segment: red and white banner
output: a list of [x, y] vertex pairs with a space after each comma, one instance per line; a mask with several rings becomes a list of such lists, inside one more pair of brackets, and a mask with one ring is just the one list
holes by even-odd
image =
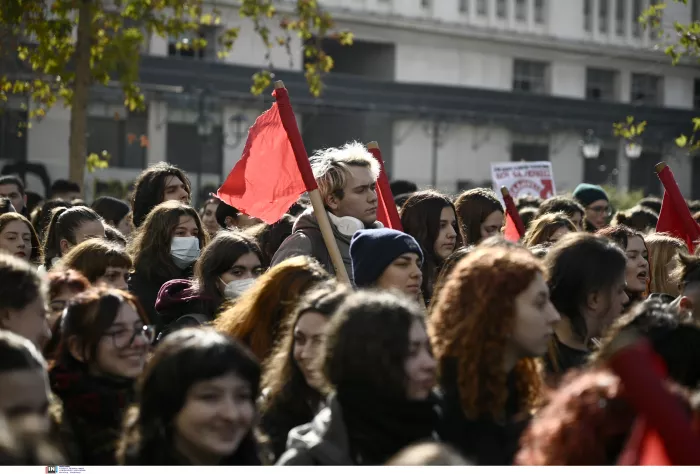
[[545, 161], [540, 162], [520, 162], [492, 163], [491, 166], [493, 185], [494, 190], [499, 197], [502, 185], [506, 187], [514, 199], [526, 195], [538, 196], [542, 199], [546, 199], [556, 194], [551, 162]]

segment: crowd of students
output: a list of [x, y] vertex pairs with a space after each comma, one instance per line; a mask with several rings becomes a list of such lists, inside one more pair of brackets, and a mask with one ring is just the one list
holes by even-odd
[[58, 181], [45, 201], [30, 203], [23, 182], [15, 176], [0, 176], [0, 457], [3, 464], [82, 465], [489, 465], [616, 464], [626, 451], [639, 413], [625, 390], [626, 381], [610, 362], [631, 341], [647, 340], [667, 374], [666, 381], [691, 425], [700, 418], [693, 393], [700, 382], [700, 327], [692, 312], [700, 303], [700, 261], [679, 238], [654, 232], [661, 201], [647, 197], [630, 210], [614, 211], [602, 187], [581, 183], [570, 196], [519, 199], [518, 206], [528, 229], [520, 243], [503, 239], [504, 207], [491, 189], [470, 189], [454, 197], [397, 181], [394, 189], [403, 231], [385, 228], [377, 220], [377, 161], [361, 144], [351, 143], [315, 153], [312, 166], [351, 285], [339, 282], [314, 211], [304, 196], [275, 224], [264, 223], [213, 197], [195, 210], [188, 176], [176, 167], [162, 162], [141, 172], [128, 203], [105, 195], [87, 206], [76, 183]]

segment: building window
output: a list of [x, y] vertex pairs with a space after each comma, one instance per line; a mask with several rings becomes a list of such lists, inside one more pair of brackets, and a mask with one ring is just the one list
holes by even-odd
[[547, 73], [547, 63], [522, 60], [515, 60], [514, 64], [513, 83], [513, 90], [517, 91], [541, 94], [546, 93], [547, 87], [546, 75]]
[[223, 146], [223, 135], [221, 126], [214, 126], [211, 135], [207, 137], [199, 137], [197, 123], [179, 123], [169, 122], [167, 129], [167, 153], [169, 162], [192, 174], [200, 171], [206, 173], [219, 174], [222, 168]]
[[478, 15], [483, 16], [488, 16], [488, 0], [477, 0], [477, 11]]
[[694, 108], [699, 109], [700, 109], [700, 79], [695, 79], [694, 82]]
[[623, 37], [625, 36], [626, 24], [626, 2], [621, 0], [616, 1], [616, 34]]
[[526, 0], [516, 0], [515, 5], [515, 15], [517, 20], [520, 21], [526, 21], [527, 13], [526, 15], [527, 4]]
[[592, 14], [593, 16], [592, 0], [584, 0], [583, 6], [584, 26], [584, 30], [588, 32], [592, 32]]
[[511, 148], [511, 161], [526, 161], [530, 162], [541, 161], [549, 161], [549, 144], [525, 143], [512, 143]]
[[642, 31], [642, 26], [639, 21], [639, 17], [641, 16], [642, 12], [642, 0], [632, 0], [632, 30], [633, 36], [637, 37], [641, 37]]
[[609, 5], [608, 0], [599, 0], [599, 29], [600, 33], [608, 33], [609, 11]]
[[603, 146], [597, 159], [584, 159], [584, 181], [587, 183], [602, 185], [606, 184], [616, 186], [618, 181], [617, 160], [617, 149], [613, 147], [607, 147]]
[[609, 70], [593, 69], [589, 68], [586, 72], [586, 99], [597, 101], [612, 101], [616, 100], [616, 90], [617, 74], [615, 71]]
[[459, 12], [463, 14], [467, 14], [469, 11], [469, 0], [460, 0], [459, 3]]
[[534, 19], [535, 23], [540, 24], [545, 24], [545, 0], [535, 0], [534, 5]]
[[503, 19], [507, 18], [507, 4], [506, 0], [497, 0], [496, 5], [496, 13], [497, 17]]
[[147, 158], [146, 154], [147, 149], [141, 138], [147, 135], [147, 116], [143, 114], [133, 114], [124, 119], [116, 119], [112, 117], [88, 117], [87, 154], [95, 153], [100, 154], [105, 150], [110, 156], [109, 163], [111, 167], [141, 169], [146, 165]]
[[198, 50], [191, 48], [194, 38], [192, 37], [193, 33], [189, 33], [178, 37], [171, 37], [169, 41], [169, 56], [188, 58], [213, 60], [217, 59], [217, 50], [218, 28], [211, 26], [203, 26], [197, 35], [201, 39], [205, 39], [207, 43], [206, 47]]
[[658, 106], [662, 105], [662, 96], [661, 94], [662, 78], [658, 76], [643, 74], [632, 74], [631, 97], [631, 102], [636, 105], [643, 105]]
[[0, 160], [19, 161], [23, 162], [27, 160], [26, 147], [27, 149], [27, 131], [26, 126], [27, 120], [27, 112], [19, 110], [12, 110], [6, 107], [0, 115]]

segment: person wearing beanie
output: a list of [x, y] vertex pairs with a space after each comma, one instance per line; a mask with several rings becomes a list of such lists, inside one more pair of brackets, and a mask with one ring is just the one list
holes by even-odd
[[606, 226], [612, 210], [606, 193], [601, 186], [585, 183], [578, 185], [574, 191], [573, 196], [585, 209], [585, 224], [586, 230], [594, 232]]
[[383, 228], [381, 229], [369, 229], [357, 231], [353, 236], [350, 246], [353, 279], [355, 284], [358, 288], [376, 287], [382, 289], [396, 289], [414, 298], [419, 298], [421, 291], [423, 254], [419, 245], [413, 237], [405, 233], [391, 229]]

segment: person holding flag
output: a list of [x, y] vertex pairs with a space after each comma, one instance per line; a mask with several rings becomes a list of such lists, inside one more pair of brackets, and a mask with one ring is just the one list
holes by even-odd
[[[351, 274], [350, 241], [356, 231], [368, 228], [379, 228], [383, 226], [376, 220], [378, 203], [376, 188], [376, 183], [380, 170], [378, 162], [364, 146], [357, 142], [350, 142], [339, 148], [329, 148], [317, 151], [310, 159], [313, 173], [330, 220], [336, 242], [348, 274]], [[323, 241], [317, 219], [312, 209], [308, 209], [296, 220], [291, 236], [284, 241], [274, 256], [272, 262], [273, 266], [293, 256], [306, 255], [314, 257], [334, 276], [335, 272], [328, 251]]]

